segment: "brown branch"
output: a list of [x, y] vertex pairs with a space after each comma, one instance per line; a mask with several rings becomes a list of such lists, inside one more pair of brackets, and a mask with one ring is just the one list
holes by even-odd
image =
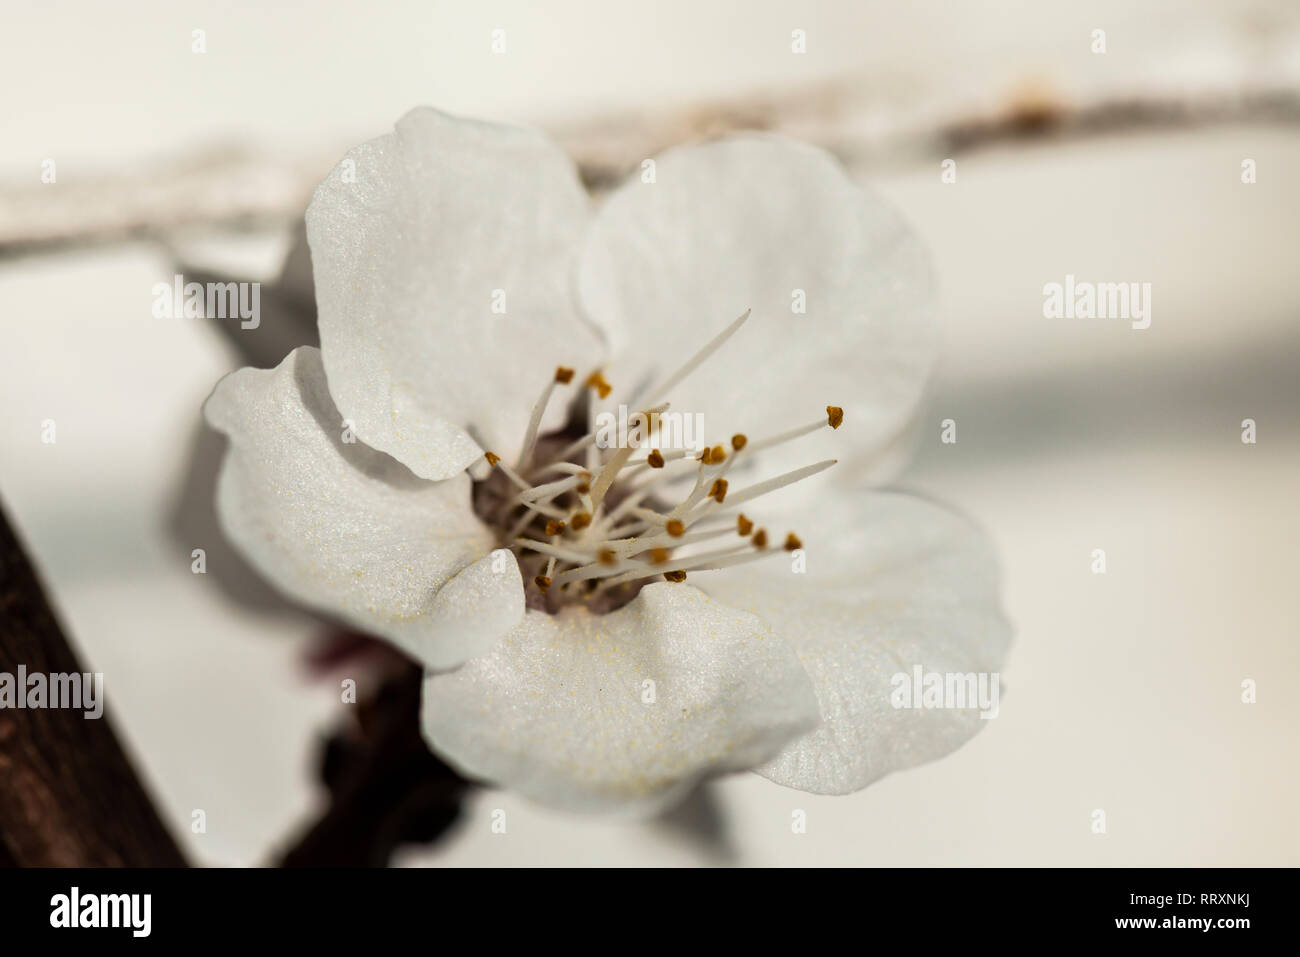
[[[1041, 83], [1029, 82], [1010, 90], [982, 111], [963, 102], [946, 111], [916, 119], [901, 106], [881, 120], [881, 103], [870, 79], [859, 77], [778, 93], [700, 103], [690, 108], [659, 109], [591, 118], [581, 124], [552, 130], [561, 145], [577, 162], [585, 184], [596, 194], [616, 184], [642, 161], [677, 143], [745, 128], [779, 132], [829, 149], [855, 173], [877, 170], [900, 161], [940, 158], [1010, 142], [1082, 138], [1123, 132], [1255, 122], [1292, 126], [1300, 123], [1300, 93], [1291, 87], [1262, 84], [1173, 93], [1140, 89], [1127, 96], [1104, 92], [1085, 98], [1070, 98]], [[201, 149], [122, 171], [41, 185], [34, 169], [29, 184], [0, 187], [0, 260], [136, 239], [166, 244], [178, 230], [274, 231], [300, 221], [313, 189], [343, 153], [346, 143], [331, 152], [292, 156], [262, 156], [249, 149]]]
[[[132, 767], [107, 718], [89, 719], [76, 709], [2, 707], [0, 711], [0, 866], [182, 866], [186, 863]], [[22, 664], [28, 674], [76, 674], [85, 671], [65, 639], [23, 549], [0, 508], [0, 671], [16, 676]]]
[[325, 742], [321, 775], [330, 795], [328, 809], [283, 854], [279, 863], [286, 867], [385, 867], [399, 846], [429, 844], [445, 836], [460, 818], [462, 800], [472, 786], [431, 752], [420, 736], [419, 709], [423, 670], [411, 663], [402, 663], [398, 674], [386, 682], [375, 695], [357, 705], [357, 719]]

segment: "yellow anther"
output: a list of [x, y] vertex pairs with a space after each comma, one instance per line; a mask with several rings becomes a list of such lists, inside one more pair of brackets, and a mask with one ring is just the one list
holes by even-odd
[[719, 478], [715, 480], [708, 496], [715, 499], [720, 504], [723, 502], [727, 493], [728, 483], [726, 479]]
[[765, 529], [759, 528], [754, 534], [752, 541], [756, 548], [763, 549], [767, 547], [768, 543], [768, 537]]
[[570, 523], [571, 530], [575, 531], [579, 531], [587, 527], [591, 524], [592, 516], [586, 512], [578, 512], [571, 516]]
[[754, 526], [753, 522], [746, 517], [743, 513], [737, 515], [737, 529], [740, 536], [744, 537], [749, 535], [752, 531]]
[[491, 467], [495, 468], [501, 460], [499, 456], [492, 452], [488, 451], [484, 453], [485, 458], [489, 465]]
[[612, 390], [612, 386], [605, 379], [602, 372], [596, 371], [591, 374], [587, 379], [585, 383], [587, 387], [596, 390], [600, 398], [604, 399], [609, 395]]
[[561, 366], [557, 366], [555, 373], [555, 382], [562, 384], [566, 384], [570, 383], [574, 375], [574, 369]]
[[664, 578], [670, 582], [680, 583], [685, 581], [687, 576], [685, 570], [676, 570], [664, 573]]
[[731, 441], [732, 448], [737, 452], [743, 449], [747, 443], [747, 437], [743, 434], [739, 433], [732, 436]]
[[617, 565], [617, 556], [612, 550], [604, 549], [598, 553], [598, 559], [600, 563], [608, 566]]
[[668, 549], [660, 547], [652, 549], [651, 554], [651, 561], [656, 564], [661, 564], [669, 560], [670, 554]]
[[843, 422], [844, 414], [842, 407], [828, 406], [826, 408], [828, 419], [828, 423], [832, 429], [838, 429]]
[[534, 582], [544, 594], [551, 585], [551, 578], [543, 575], [539, 575], [534, 578]]
[[652, 468], [658, 469], [664, 467], [666, 463], [664, 457], [658, 449], [653, 449], [647, 457], [647, 464]]
[[787, 535], [784, 545], [784, 549], [787, 551], [794, 551], [802, 548], [803, 545], [800, 539], [792, 532]]
[[678, 519], [671, 519], [665, 525], [665, 530], [671, 537], [681, 537], [685, 532], [685, 527], [683, 522]]
[[545, 526], [545, 534], [548, 536], [554, 536], [559, 534], [565, 527], [565, 522], [554, 520], [548, 520]]

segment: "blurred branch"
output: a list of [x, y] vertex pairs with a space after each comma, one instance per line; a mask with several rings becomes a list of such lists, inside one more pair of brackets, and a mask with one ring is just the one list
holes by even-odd
[[[577, 161], [584, 179], [595, 193], [608, 188], [645, 159], [674, 144], [739, 129], [773, 130], [825, 147], [856, 171], [919, 158], [946, 157], [1007, 142], [1093, 136], [1118, 132], [1241, 122], [1265, 122], [1290, 125], [1300, 122], [1300, 93], [1292, 86], [1172, 93], [1100, 94], [1086, 101], [1068, 99], [1043, 83], [1026, 83], [983, 112], [966, 108], [946, 113], [882, 105], [881, 91], [862, 81], [839, 81], [780, 95], [761, 95], [678, 110], [621, 114], [554, 131], [561, 144]], [[203, 149], [158, 165], [89, 180], [63, 179], [56, 184], [33, 184], [0, 188], [0, 259], [133, 239], [164, 241], [176, 229], [193, 227], [248, 231], [282, 228], [300, 220], [312, 190], [338, 158], [338, 154], [278, 159], [223, 147], [216, 151]]]
[[325, 741], [321, 759], [321, 777], [331, 796], [326, 812], [283, 854], [280, 864], [285, 867], [382, 867], [388, 864], [394, 852], [404, 844], [428, 844], [444, 836], [460, 818], [461, 804], [471, 785], [431, 752], [421, 737], [419, 715], [423, 672], [417, 665], [404, 661], [399, 675], [385, 683], [376, 694], [356, 704], [357, 719]]
[[[37, 866], [183, 866], [185, 861], [162, 822], [105, 716], [88, 720], [82, 710], [44, 707], [0, 709], [0, 865]], [[79, 674], [84, 670], [63, 635], [23, 549], [0, 510], [0, 671], [15, 675], [20, 664], [31, 674]]]

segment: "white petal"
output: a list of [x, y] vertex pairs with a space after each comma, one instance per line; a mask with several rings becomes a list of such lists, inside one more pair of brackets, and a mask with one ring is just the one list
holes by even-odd
[[[575, 260], [589, 215], [589, 202], [570, 161], [548, 139], [532, 131], [457, 119], [430, 109], [417, 109], [400, 120], [394, 132], [355, 148], [317, 189], [307, 215], [323, 355], [334, 400], [368, 445], [391, 454], [424, 478], [448, 478], [488, 449], [511, 460], [520, 449], [533, 403], [559, 364], [583, 370], [597, 362], [598, 335], [578, 317], [570, 293]], [[556, 401], [543, 424], [546, 429], [560, 424], [564, 403]], [[493, 313], [495, 291], [504, 296], [505, 314]]]
[[293, 599], [389, 640], [430, 667], [450, 667], [493, 646], [523, 615], [523, 591], [519, 570], [509, 552], [500, 553], [495, 574], [491, 570], [493, 536], [470, 510], [470, 481], [464, 474], [437, 484], [417, 478], [401, 464], [359, 442], [345, 442], [343, 421], [330, 399], [318, 349], [305, 347], [295, 350], [274, 370], [242, 369], [222, 379], [204, 408], [209, 423], [230, 438], [218, 483], [217, 508], [225, 532], [258, 571]]
[[856, 500], [825, 504], [819, 513], [794, 525], [804, 545], [807, 573], [796, 574], [785, 556], [700, 578], [701, 587], [728, 603], [761, 616], [796, 649], [811, 678], [821, 705], [822, 723], [758, 772], [778, 783], [817, 793], [841, 794], [858, 790], [888, 773], [940, 757], [961, 745], [987, 724], [976, 708], [917, 710], [891, 706], [892, 676], [901, 673], [911, 678], [915, 666], [943, 674], [997, 673], [1010, 642], [1010, 628], [999, 610], [997, 563], [987, 538], [968, 521], [930, 502], [897, 493], [860, 493]]
[[584, 610], [568, 610], [556, 616], [534, 611], [488, 655], [474, 659], [455, 672], [426, 680], [422, 722], [429, 745], [469, 774], [501, 784], [544, 804], [575, 810], [649, 814], [682, 796], [703, 775], [749, 768], [771, 757], [784, 744], [816, 722], [817, 706], [807, 679], [790, 649], [752, 616], [712, 600], [690, 585], [662, 583], [647, 585], [632, 603], [608, 615], [594, 616]]
[[[895, 437], [918, 402], [933, 358], [932, 281], [926, 250], [890, 207], [849, 180], [837, 162], [826, 152], [772, 136], [748, 135], [671, 150], [658, 158], [653, 185], [635, 178], [610, 196], [593, 223], [578, 274], [580, 297], [590, 318], [608, 327], [616, 357], [608, 377], [617, 387], [658, 380], [749, 307], [754, 312], [746, 325], [668, 398], [675, 412], [700, 413], [711, 441], [724, 441], [736, 431], [756, 438], [815, 420], [829, 404], [845, 408], [849, 434], [824, 432], [800, 441], [801, 462], [871, 450]], [[806, 315], [791, 311], [800, 292], [806, 299]]]

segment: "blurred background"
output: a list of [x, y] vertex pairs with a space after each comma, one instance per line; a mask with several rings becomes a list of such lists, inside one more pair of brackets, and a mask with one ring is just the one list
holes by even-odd
[[[1295, 274], [1300, 203], [1300, 9], [1293, 2], [813, 2], [385, 2], [6, 2], [0, 18], [0, 496], [88, 669], [103, 671], [115, 726], [189, 859], [211, 865], [267, 863], [321, 808], [317, 751], [341, 713], [336, 683], [309, 680], [303, 650], [322, 626], [295, 612], [231, 600], [214, 577], [192, 574], [190, 534], [200, 404], [220, 376], [249, 360], [226, 321], [153, 318], [151, 287], [176, 273], [175, 258], [269, 283], [279, 271], [312, 188], [351, 145], [380, 134], [413, 105], [547, 128], [572, 152], [596, 192], [668, 144], [732, 128], [772, 128], [824, 145], [895, 204], [932, 247], [942, 288], [943, 352], [918, 429], [918, 453], [900, 480], [973, 514], [992, 534], [1004, 561], [1006, 608], [1017, 629], [999, 718], [955, 755], [842, 798], [812, 797], [746, 774], [719, 780], [693, 811], [716, 836], [700, 843], [698, 820], [617, 826], [540, 809], [507, 792], [475, 791], [457, 827], [437, 845], [404, 850], [401, 864], [1300, 865], [1300, 659], [1295, 578], [1300, 568], [1300, 293]], [[1065, 277], [1152, 283], [1151, 328], [1110, 321], [1043, 319], [1043, 286]], [[807, 811], [807, 834], [791, 834], [791, 810]], [[942, 420], [956, 420], [958, 442], [940, 443]], [[490, 830], [496, 808], [507, 810], [507, 834]], [[57, 443], [40, 442], [45, 419], [57, 421]], [[1243, 680], [1257, 682], [1257, 703], [1242, 703]], [[206, 811], [206, 833], [191, 832], [192, 810]], [[1093, 810], [1106, 811], [1107, 833], [1092, 833]], [[1257, 443], [1242, 443], [1245, 418], [1257, 422]], [[1105, 550], [1107, 573], [1093, 574], [1093, 549]], [[955, 160], [956, 182], [941, 181], [943, 160]], [[57, 182], [41, 182], [44, 161], [55, 160]], [[492, 53], [493, 30], [504, 31], [505, 53]]]

